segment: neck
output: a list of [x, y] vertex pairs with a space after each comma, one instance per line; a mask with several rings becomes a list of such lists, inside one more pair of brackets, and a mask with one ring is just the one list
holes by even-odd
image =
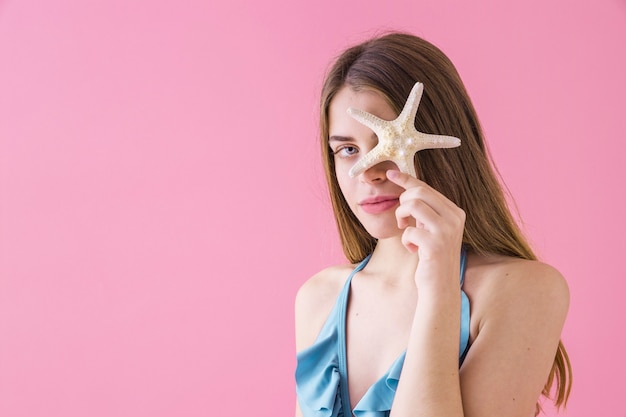
[[418, 254], [409, 252], [404, 246], [401, 241], [401, 236], [384, 239], [379, 240], [369, 262], [367, 267], [369, 271], [387, 282], [397, 284], [405, 283], [414, 285], [415, 273], [419, 261]]

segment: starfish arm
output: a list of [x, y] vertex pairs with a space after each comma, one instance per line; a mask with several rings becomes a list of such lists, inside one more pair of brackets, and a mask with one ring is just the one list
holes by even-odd
[[385, 156], [381, 147], [377, 145], [369, 152], [362, 158], [355, 163], [352, 167], [349, 172], [350, 177], [355, 177], [359, 175], [368, 169], [377, 164], [385, 160], [390, 160]]
[[380, 139], [384, 126], [389, 124], [390, 122], [384, 120], [367, 112], [354, 108], [348, 108], [348, 114], [360, 123], [364, 125], [369, 128], [377, 134]]
[[460, 146], [462, 142], [458, 138], [450, 136], [429, 134], [418, 132], [419, 136], [419, 141], [420, 145], [418, 150], [428, 149], [445, 148], [452, 148]]
[[395, 158], [393, 161], [398, 167], [400, 171], [412, 176], [412, 177], [417, 178], [413, 158], [414, 154], [409, 155], [411, 156], [407, 155], [402, 158]]
[[403, 125], [409, 123], [414, 126], [416, 114], [423, 94], [424, 88], [423, 83], [417, 82], [413, 87], [402, 110], [400, 114], [396, 120]]

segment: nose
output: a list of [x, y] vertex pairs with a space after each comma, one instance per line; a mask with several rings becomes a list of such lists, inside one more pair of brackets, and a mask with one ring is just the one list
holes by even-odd
[[387, 180], [386, 173], [387, 170], [398, 169], [396, 164], [391, 161], [382, 161], [365, 170], [360, 176], [361, 180], [366, 183], [378, 183], [383, 182]]

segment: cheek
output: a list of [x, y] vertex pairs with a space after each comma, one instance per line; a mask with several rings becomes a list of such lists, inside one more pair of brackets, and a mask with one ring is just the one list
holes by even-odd
[[337, 175], [337, 179], [340, 190], [344, 198], [350, 207], [354, 206], [356, 198], [355, 193], [355, 183], [354, 179], [350, 178], [347, 174], [343, 175]]

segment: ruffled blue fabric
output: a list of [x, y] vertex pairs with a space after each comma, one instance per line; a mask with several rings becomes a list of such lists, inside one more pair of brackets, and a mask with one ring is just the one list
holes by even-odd
[[[346, 334], [340, 334], [340, 321], [345, 319], [345, 313], [351, 278], [367, 264], [368, 256], [350, 275], [332, 311], [313, 345], [297, 353], [296, 388], [299, 404], [304, 417], [347, 417], [351, 415], [347, 405], [344, 413], [341, 396], [342, 390], [347, 393], [347, 381], [341, 377], [347, 371], [341, 368], [339, 357], [343, 339]], [[388, 417], [390, 412], [406, 355], [406, 350], [394, 362], [386, 373], [371, 386], [352, 411], [356, 417]], [[470, 310], [469, 299], [461, 289], [461, 326], [459, 363], [461, 364], [469, 347], [469, 334]], [[466, 253], [464, 249], [461, 258], [461, 286], [463, 282]]]
[[[296, 385], [297, 394], [304, 417], [336, 417], [341, 416], [341, 399], [339, 387], [340, 378], [337, 348], [338, 342], [338, 332], [336, 326], [329, 326], [329, 320], [313, 345], [297, 354]], [[332, 310], [331, 317], [336, 311]]]
[[404, 362], [406, 351], [400, 355], [400, 356], [391, 366], [387, 373], [371, 386], [355, 407], [353, 412], [356, 417], [386, 417], [389, 415]]

